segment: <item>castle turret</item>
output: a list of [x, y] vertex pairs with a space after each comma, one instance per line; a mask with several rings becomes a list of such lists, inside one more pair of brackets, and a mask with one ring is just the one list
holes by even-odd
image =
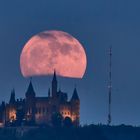
[[50, 89], [49, 87], [48, 93], [48, 97], [50, 97], [51, 96]]
[[2, 102], [1, 106], [0, 104], [0, 125], [3, 126], [5, 125], [6, 117], [6, 113], [5, 102]]
[[9, 104], [15, 104], [15, 91], [14, 88], [11, 92], [11, 96], [9, 102]]
[[11, 92], [11, 94], [8, 107], [6, 109], [6, 113], [5, 111], [6, 117], [6, 121], [10, 120], [10, 122], [12, 122], [16, 120], [16, 103], [15, 96], [15, 92], [14, 88]]
[[26, 94], [26, 118], [29, 122], [30, 121], [34, 122], [35, 118], [35, 109], [36, 111], [35, 104], [35, 93], [32, 83], [31, 79], [27, 90], [25, 96]]
[[31, 79], [27, 90], [25, 96], [26, 94], [26, 98], [34, 98], [35, 97], [35, 93], [32, 83]]
[[56, 72], [54, 70], [54, 73], [52, 83], [52, 96], [53, 98], [57, 97], [57, 83]]
[[75, 87], [74, 90], [71, 100], [70, 99], [71, 104], [72, 108], [71, 106], [72, 110], [72, 119], [73, 123], [77, 126], [79, 125], [80, 111], [80, 102], [79, 97], [77, 91], [77, 90]]
[[74, 90], [71, 100], [72, 101], [79, 101], [79, 97], [77, 91], [77, 89], [75, 87]]

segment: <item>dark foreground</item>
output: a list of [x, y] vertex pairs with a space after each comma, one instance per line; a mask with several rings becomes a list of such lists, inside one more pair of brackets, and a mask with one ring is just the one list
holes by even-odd
[[77, 128], [58, 128], [42, 127], [38, 128], [38, 127], [26, 127], [8, 128], [1, 128], [0, 131], [0, 140], [140, 140], [140, 127], [124, 126], [126, 125], [114, 126], [96, 125], [88, 125], [90, 126], [86, 126]]

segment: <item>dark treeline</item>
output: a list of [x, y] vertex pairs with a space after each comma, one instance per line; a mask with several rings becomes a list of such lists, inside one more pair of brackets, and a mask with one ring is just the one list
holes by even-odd
[[140, 140], [140, 127], [124, 126], [126, 125], [114, 126], [96, 125], [87, 125], [89, 126], [77, 127], [79, 128], [69, 127], [70, 128], [66, 127], [46, 127], [32, 128], [22, 134], [21, 127], [13, 128], [1, 128], [0, 131], [0, 140], [19, 140], [17, 139], [24, 140]]

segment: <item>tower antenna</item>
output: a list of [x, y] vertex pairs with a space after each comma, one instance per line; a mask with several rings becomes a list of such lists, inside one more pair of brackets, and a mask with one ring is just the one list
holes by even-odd
[[111, 103], [112, 89], [112, 45], [109, 49], [109, 79], [108, 92], [108, 98], [109, 96], [108, 104], [109, 102], [108, 107], [108, 122], [107, 120], [109, 126], [111, 123], [111, 118], [112, 120], [111, 115]]

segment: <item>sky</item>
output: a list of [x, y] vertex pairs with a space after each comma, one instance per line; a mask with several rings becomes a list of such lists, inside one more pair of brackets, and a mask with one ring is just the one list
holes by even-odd
[[[108, 65], [109, 59], [108, 54], [108, 50], [111, 44], [112, 46], [112, 59], [113, 63], [112, 70], [112, 79], [113, 83], [112, 88], [112, 124], [114, 125], [123, 124], [140, 125], [140, 109], [139, 111], [140, 103], [140, 62], [139, 64], [140, 56], [140, 16], [139, 18], [140, 11], [139, 4], [140, 6], [140, 1], [136, 0], [79, 0], [58, 0], [60, 1], [52, 0], [11, 0], [13, 1], [5, 0], [1, 0], [0, 3], [0, 75], [0, 101], [5, 100], [8, 102], [11, 90], [14, 87], [16, 91], [16, 98], [24, 97], [27, 88], [29, 83], [29, 78], [24, 78], [21, 73], [20, 68], [20, 54], [25, 44], [33, 35], [46, 30], [61, 30], [67, 32], [79, 40], [83, 45], [87, 55], [87, 68], [84, 77], [81, 79], [68, 78], [58, 77], [59, 85], [63, 91], [68, 92], [69, 98], [71, 97], [75, 83], [77, 88], [81, 102], [81, 108], [80, 112], [81, 118], [81, 124], [100, 123], [107, 124], [108, 104]], [[37, 96], [47, 96], [48, 89], [51, 85], [52, 76], [43, 76], [41, 77], [33, 77], [33, 83]]]

